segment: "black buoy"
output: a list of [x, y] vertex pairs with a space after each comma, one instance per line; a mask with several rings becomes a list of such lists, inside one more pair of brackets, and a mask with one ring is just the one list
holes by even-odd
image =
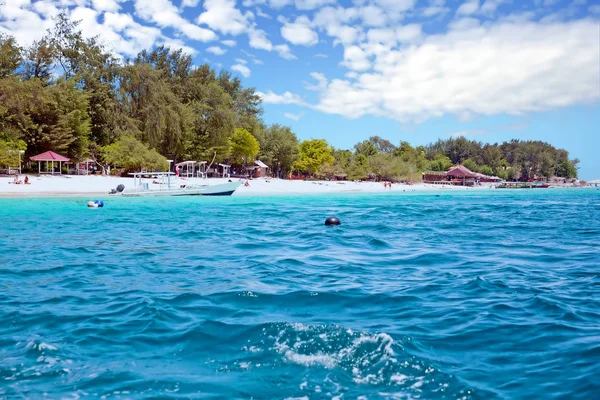
[[116, 191], [120, 193], [124, 191], [123, 190], [125, 189], [125, 186], [122, 184], [119, 184], [116, 189]]
[[326, 219], [325, 224], [326, 225], [328, 226], [333, 225], [340, 225], [341, 223], [339, 219], [335, 217], [330, 217]]

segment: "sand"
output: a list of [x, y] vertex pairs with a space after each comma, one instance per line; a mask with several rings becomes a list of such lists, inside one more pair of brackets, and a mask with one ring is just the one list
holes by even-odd
[[[468, 188], [460, 187], [419, 184], [408, 185], [402, 184], [393, 184], [391, 189], [384, 187], [383, 183], [374, 182], [295, 181], [268, 178], [250, 179], [248, 187], [242, 185], [235, 191], [234, 196], [277, 195], [288, 195], [322, 193], [370, 193], [403, 192], [442, 191], [470, 190]], [[69, 175], [57, 176], [29, 176], [30, 185], [17, 185], [12, 183], [13, 177], [0, 178], [0, 197], [43, 197], [62, 196], [107, 195], [110, 190], [122, 183], [127, 188], [132, 189], [134, 185], [132, 178], [128, 178], [101, 176], [73, 176]], [[208, 179], [192, 178], [173, 178], [172, 182], [175, 187], [185, 184], [206, 184], [213, 185], [227, 182], [228, 178], [212, 178]], [[151, 183], [153, 179], [147, 179], [143, 181], [149, 183], [151, 189], [158, 186]], [[25, 175], [21, 175], [19, 179], [24, 180]], [[231, 178], [235, 181], [239, 179]]]

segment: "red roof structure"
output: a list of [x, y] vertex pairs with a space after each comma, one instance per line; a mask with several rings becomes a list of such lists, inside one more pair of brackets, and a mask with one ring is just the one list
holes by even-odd
[[462, 165], [457, 165], [457, 166], [450, 168], [446, 174], [448, 176], [460, 177], [471, 178], [475, 178], [476, 174], [471, 171], [467, 168]]
[[[53, 174], [55, 173], [54, 168], [54, 163], [55, 161], [59, 163], [59, 168], [58, 173], [62, 175], [62, 162], [66, 162], [70, 161], [70, 159], [51, 151], [49, 151], [30, 157], [30, 160], [39, 162], [38, 163], [39, 174], [42, 174], [41, 165], [42, 162], [46, 162], [46, 169], [45, 173], [49, 173]], [[51, 162], [51, 168], [48, 172], [48, 163]]]
[[52, 151], [46, 151], [46, 152], [30, 157], [30, 160], [35, 161], [50, 161], [65, 162], [70, 161], [70, 159], [61, 155], [58, 154]]

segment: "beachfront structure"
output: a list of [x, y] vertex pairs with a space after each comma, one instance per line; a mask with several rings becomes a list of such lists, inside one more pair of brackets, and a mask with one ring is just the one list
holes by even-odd
[[[58, 175], [62, 174], [62, 162], [70, 162], [70, 159], [56, 153], [52, 151], [49, 151], [30, 157], [30, 160], [38, 162], [38, 166], [39, 174], [46, 173], [53, 175], [55, 173], [54, 168], [54, 162], [58, 162], [59, 168]], [[42, 172], [41, 165], [42, 161], [46, 163], [46, 167], [44, 172]], [[49, 170], [49, 164], [47, 163], [51, 163], [51, 167]]]
[[256, 178], [265, 177], [267, 173], [268, 167], [268, 166], [261, 161], [259, 160], [255, 160], [254, 165], [250, 166], [247, 166], [246, 169], [253, 178]]
[[220, 177], [224, 178], [227, 177], [227, 178], [231, 176], [231, 165], [219, 163], [215, 166], [214, 167], [207, 170], [207, 174], [212, 177]]
[[428, 171], [423, 173], [423, 180], [425, 183], [438, 184], [447, 184], [467, 186], [473, 186], [479, 183], [485, 183], [498, 182], [502, 181], [499, 177], [489, 176], [479, 173], [472, 172], [467, 168], [462, 165], [457, 165], [445, 172], [441, 171]]

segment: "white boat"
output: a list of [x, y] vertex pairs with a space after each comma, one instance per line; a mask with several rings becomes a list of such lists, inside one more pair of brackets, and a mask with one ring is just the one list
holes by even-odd
[[[206, 184], [182, 184], [177, 187], [172, 187], [171, 176], [176, 174], [170, 172], [138, 172], [129, 174], [134, 177], [134, 189], [128, 189], [124, 187], [119, 187], [108, 194], [129, 197], [145, 197], [168, 196], [231, 196], [242, 183], [239, 181], [212, 185]], [[151, 182], [156, 186], [152, 189], [148, 183], [143, 182], [144, 176], [154, 180]]]

